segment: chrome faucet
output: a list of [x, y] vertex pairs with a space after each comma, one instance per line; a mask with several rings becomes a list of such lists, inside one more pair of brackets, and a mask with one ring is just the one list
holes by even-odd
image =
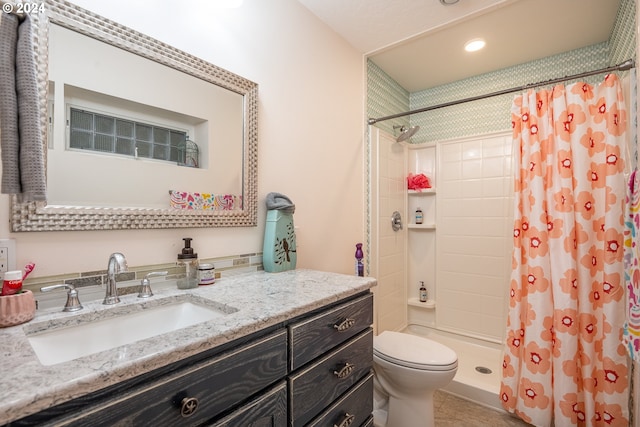
[[128, 266], [125, 258], [122, 253], [112, 253], [109, 258], [107, 272], [107, 280], [106, 292], [103, 304], [109, 305], [119, 303], [120, 301], [117, 290], [116, 279], [116, 274], [127, 270]]

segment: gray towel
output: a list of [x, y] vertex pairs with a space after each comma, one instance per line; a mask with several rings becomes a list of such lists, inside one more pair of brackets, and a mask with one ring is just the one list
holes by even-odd
[[289, 197], [279, 193], [273, 192], [269, 192], [266, 197], [266, 205], [268, 210], [280, 210], [286, 213], [293, 214], [295, 210], [295, 206]]
[[18, 113], [16, 86], [16, 58], [17, 38], [19, 21], [17, 16], [3, 12], [0, 16], [0, 146], [2, 161], [2, 180], [1, 189], [2, 193], [16, 194], [21, 193], [19, 166], [19, 146]]
[[16, 86], [17, 90], [20, 140], [20, 178], [23, 201], [46, 201], [46, 181], [44, 161], [43, 136], [40, 124], [40, 98], [39, 94], [31, 19], [27, 13], [23, 22], [19, 25], [16, 58]]
[[21, 24], [15, 15], [3, 13], [0, 25], [0, 144], [2, 159], [2, 176], [1, 193], [17, 194], [20, 201], [46, 201], [46, 183], [42, 133], [40, 125], [40, 100], [38, 89], [31, 20], [27, 14]]

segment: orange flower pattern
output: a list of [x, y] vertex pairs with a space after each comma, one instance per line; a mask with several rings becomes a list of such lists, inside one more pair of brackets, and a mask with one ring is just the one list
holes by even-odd
[[513, 252], [509, 307], [500, 396], [504, 409], [535, 425], [582, 426], [627, 426], [629, 417], [627, 404], [629, 384], [625, 353], [621, 341], [625, 313], [624, 290], [624, 271], [625, 149], [628, 115], [624, 104], [620, 82], [615, 75], [608, 75], [603, 84], [594, 86], [584, 83], [554, 86], [553, 90], [529, 91], [514, 99], [511, 114], [515, 150], [520, 154], [514, 163], [515, 179]]

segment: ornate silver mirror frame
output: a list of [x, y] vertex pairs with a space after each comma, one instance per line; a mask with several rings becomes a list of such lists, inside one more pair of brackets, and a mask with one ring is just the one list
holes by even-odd
[[58, 231], [185, 228], [257, 226], [257, 137], [258, 133], [257, 110], [257, 84], [187, 53], [129, 28], [62, 0], [45, 0], [45, 13], [33, 17], [35, 30], [39, 85], [41, 89], [41, 125], [43, 141], [47, 141], [48, 41], [49, 23], [54, 23], [101, 41], [128, 51], [240, 94], [244, 96], [244, 140], [242, 181], [243, 201], [242, 209], [225, 211], [191, 210], [143, 208], [82, 207], [78, 206], [49, 206], [44, 202], [20, 203], [15, 195], [11, 199], [11, 231]]

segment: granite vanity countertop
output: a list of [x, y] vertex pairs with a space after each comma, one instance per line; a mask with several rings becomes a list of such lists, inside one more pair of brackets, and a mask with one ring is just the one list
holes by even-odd
[[48, 366], [40, 363], [27, 339], [27, 334], [53, 326], [72, 325], [80, 319], [97, 318], [112, 310], [122, 314], [140, 309], [141, 301], [136, 294], [122, 296], [120, 304], [105, 306], [99, 301], [84, 303], [81, 288], [79, 296], [85, 308], [75, 313], [63, 313], [59, 309], [37, 312], [33, 320], [24, 324], [0, 330], [0, 425], [134, 377], [277, 324], [312, 310], [367, 290], [376, 284], [375, 279], [340, 274], [298, 269], [279, 273], [256, 272], [220, 279], [213, 285], [188, 290], [168, 289], [156, 291], [146, 304], [151, 305], [155, 302], [179, 301], [185, 298], [209, 301], [222, 307], [237, 311], [197, 325], [70, 361]]

